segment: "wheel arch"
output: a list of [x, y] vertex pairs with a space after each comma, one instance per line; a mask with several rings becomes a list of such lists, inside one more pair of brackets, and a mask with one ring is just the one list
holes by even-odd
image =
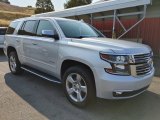
[[63, 78], [63, 76], [66, 70], [71, 67], [76, 66], [81, 66], [87, 68], [90, 72], [93, 78], [93, 82], [95, 89], [95, 93], [96, 91], [96, 85], [94, 73], [90, 66], [82, 62], [76, 61], [77, 60], [66, 59], [68, 60], [64, 60], [62, 63], [60, 71], [61, 74], [61, 78]]
[[16, 49], [12, 46], [8, 46], [7, 49], [7, 55], [8, 57], [10, 52], [15, 51], [17, 53]]

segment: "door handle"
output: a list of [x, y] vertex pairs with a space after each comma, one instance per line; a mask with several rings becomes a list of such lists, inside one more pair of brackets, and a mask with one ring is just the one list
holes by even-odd
[[17, 40], [15, 41], [18, 43], [21, 41]]

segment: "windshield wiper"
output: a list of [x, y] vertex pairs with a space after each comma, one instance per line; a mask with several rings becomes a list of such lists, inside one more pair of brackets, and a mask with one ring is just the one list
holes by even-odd
[[81, 38], [79, 39], [85, 38], [89, 38], [96, 37], [96, 38], [101, 36], [79, 36], [77, 37], [73, 37], [76, 38]]

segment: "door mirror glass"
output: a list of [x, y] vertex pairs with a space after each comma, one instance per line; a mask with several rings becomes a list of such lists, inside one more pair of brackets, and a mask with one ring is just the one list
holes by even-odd
[[58, 34], [55, 33], [54, 30], [42, 30], [42, 35], [43, 37], [47, 37], [54, 38], [56, 40], [60, 39], [59, 38]]

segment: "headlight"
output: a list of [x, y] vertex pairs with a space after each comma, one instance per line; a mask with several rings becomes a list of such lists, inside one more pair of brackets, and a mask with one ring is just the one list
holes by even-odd
[[120, 63], [125, 64], [123, 63], [128, 63], [129, 59], [130, 58], [126, 55], [112, 55], [100, 53], [100, 55], [101, 59], [102, 59], [111, 63]]
[[113, 74], [126, 75], [130, 75], [130, 67], [128, 63], [129, 61], [129, 56], [125, 55], [112, 55], [100, 53], [100, 57], [101, 59], [106, 61], [110, 63], [111, 67], [107, 68], [105, 68], [105, 71], [108, 73]]

